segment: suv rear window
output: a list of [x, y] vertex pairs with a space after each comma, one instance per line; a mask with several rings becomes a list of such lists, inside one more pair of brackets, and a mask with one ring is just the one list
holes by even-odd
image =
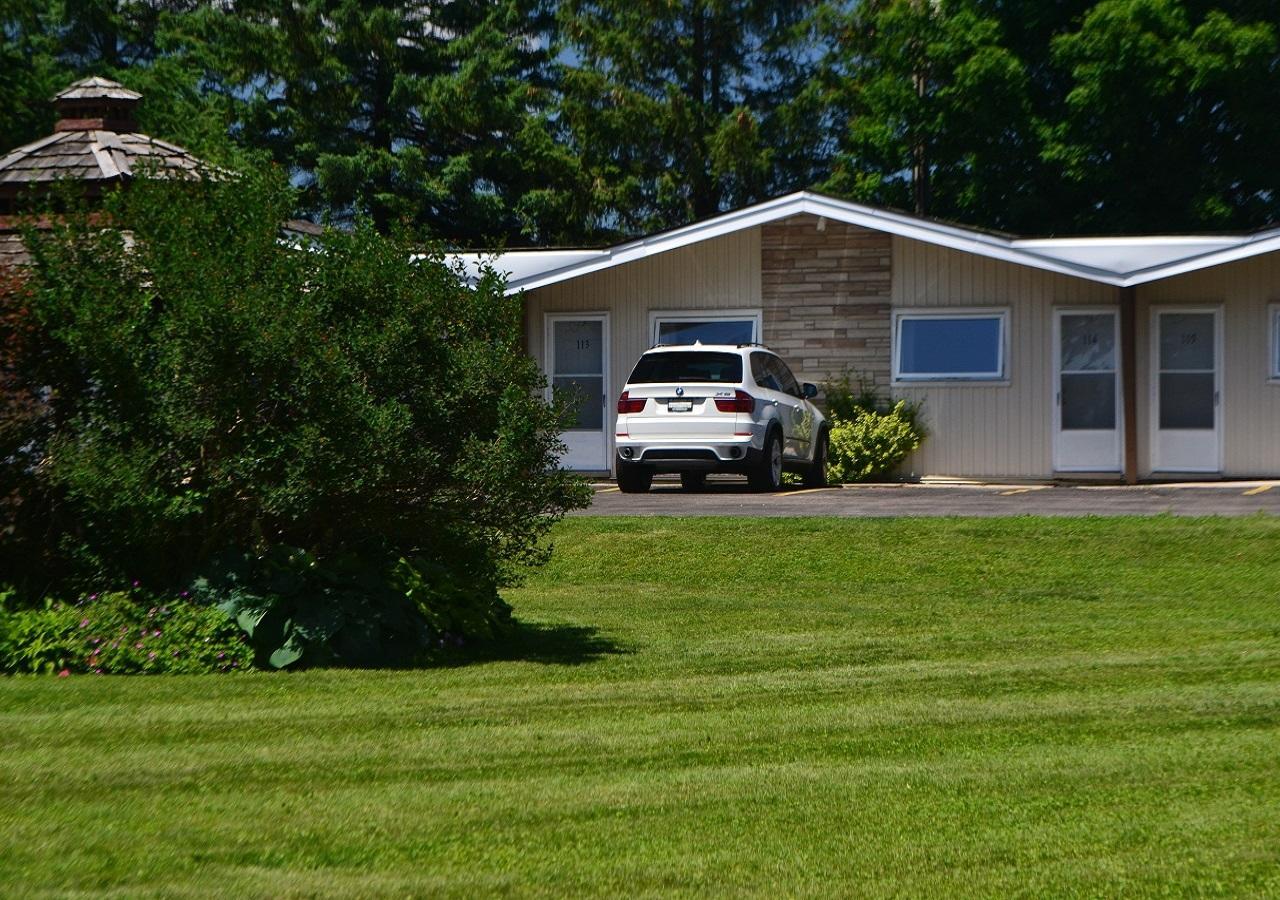
[[647, 354], [641, 357], [629, 379], [629, 383], [640, 384], [685, 382], [738, 383], [742, 381], [742, 360], [739, 354], [718, 352], [674, 351]]

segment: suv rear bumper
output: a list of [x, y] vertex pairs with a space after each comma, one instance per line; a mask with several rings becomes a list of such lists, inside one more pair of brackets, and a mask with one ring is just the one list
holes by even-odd
[[712, 441], [651, 441], [617, 439], [617, 461], [619, 465], [645, 466], [657, 473], [669, 473], [691, 471], [745, 472], [758, 464], [762, 450], [752, 446], [753, 439], [749, 435]]

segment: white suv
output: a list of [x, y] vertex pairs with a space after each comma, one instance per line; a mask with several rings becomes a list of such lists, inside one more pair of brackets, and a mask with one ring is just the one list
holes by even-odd
[[655, 473], [679, 473], [685, 489], [700, 490], [709, 472], [744, 473], [755, 490], [778, 490], [784, 470], [802, 473], [807, 486], [824, 485], [828, 440], [827, 420], [811, 400], [818, 393], [813, 384], [799, 384], [781, 357], [761, 345], [697, 345], [656, 346], [640, 357], [619, 399], [616, 429], [616, 475], [622, 492], [647, 492]]

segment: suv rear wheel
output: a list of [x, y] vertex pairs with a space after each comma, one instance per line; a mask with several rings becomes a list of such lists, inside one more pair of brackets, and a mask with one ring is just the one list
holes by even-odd
[[781, 437], [777, 430], [772, 430], [766, 437], [763, 450], [757, 464], [749, 474], [748, 479], [751, 489], [758, 491], [776, 491], [781, 488], [782, 478], [782, 446]]
[[617, 484], [622, 493], [640, 493], [647, 492], [651, 487], [653, 475], [652, 471], [649, 467], [618, 461], [617, 466]]

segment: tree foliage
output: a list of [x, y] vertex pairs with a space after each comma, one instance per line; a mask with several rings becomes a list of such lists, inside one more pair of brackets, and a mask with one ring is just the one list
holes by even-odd
[[559, 7], [559, 33], [569, 60], [562, 67], [560, 114], [566, 136], [588, 180], [594, 223], [626, 233], [658, 229], [759, 200], [774, 192], [804, 186], [791, 179], [805, 164], [787, 152], [796, 138], [786, 105], [806, 99], [792, 53], [805, 30], [800, 26], [816, 4], [791, 0], [690, 0], [672, 3], [660, 0], [565, 0]]
[[406, 221], [455, 246], [592, 243], [662, 229], [804, 186], [987, 227], [1034, 233], [1165, 231], [1251, 228], [1278, 218], [1280, 199], [1272, 154], [1280, 86], [1280, 6], [1255, 0], [824, 0], [460, 0], [438, 4], [414, 0], [9, 0], [0, 6], [0, 133], [12, 145], [44, 134], [52, 122], [47, 97], [76, 75], [102, 73], [144, 92], [143, 128], [218, 160], [264, 153], [289, 170], [307, 214], [342, 222], [368, 216], [383, 233]]
[[365, 214], [383, 231], [403, 220], [462, 246], [504, 241], [557, 240], [572, 217], [573, 162], [549, 136], [548, 17], [541, 0], [445, 3], [380, 3], [363, 0], [235, 0], [234, 15], [212, 18], [206, 33], [221, 50], [219, 66], [222, 89], [232, 96], [246, 96], [241, 140], [270, 150], [274, 159], [287, 166], [303, 189], [303, 204], [310, 212], [342, 220]]
[[385, 578], [405, 558], [420, 573], [442, 567], [442, 583], [464, 583], [475, 597], [496, 601], [496, 587], [545, 555], [540, 539], [561, 513], [585, 500], [580, 481], [556, 468], [560, 413], [542, 401], [542, 377], [520, 344], [521, 306], [491, 271], [471, 285], [407, 235], [382, 236], [363, 221], [349, 232], [331, 231], [302, 248], [281, 243], [278, 225], [296, 200], [278, 176], [250, 175], [189, 184], [144, 179], [111, 200], [106, 228], [99, 214], [70, 216], [53, 231], [27, 234], [36, 264], [15, 295], [23, 313], [3, 319], [7, 383], [40, 403], [36, 415], [24, 404], [0, 423], [5, 439], [0, 494], [21, 496], [22, 504], [2, 506], [0, 568], [32, 596], [92, 589], [138, 580], [161, 591], [218, 568], [230, 553], [260, 558], [288, 547], [346, 571], [354, 559]]

